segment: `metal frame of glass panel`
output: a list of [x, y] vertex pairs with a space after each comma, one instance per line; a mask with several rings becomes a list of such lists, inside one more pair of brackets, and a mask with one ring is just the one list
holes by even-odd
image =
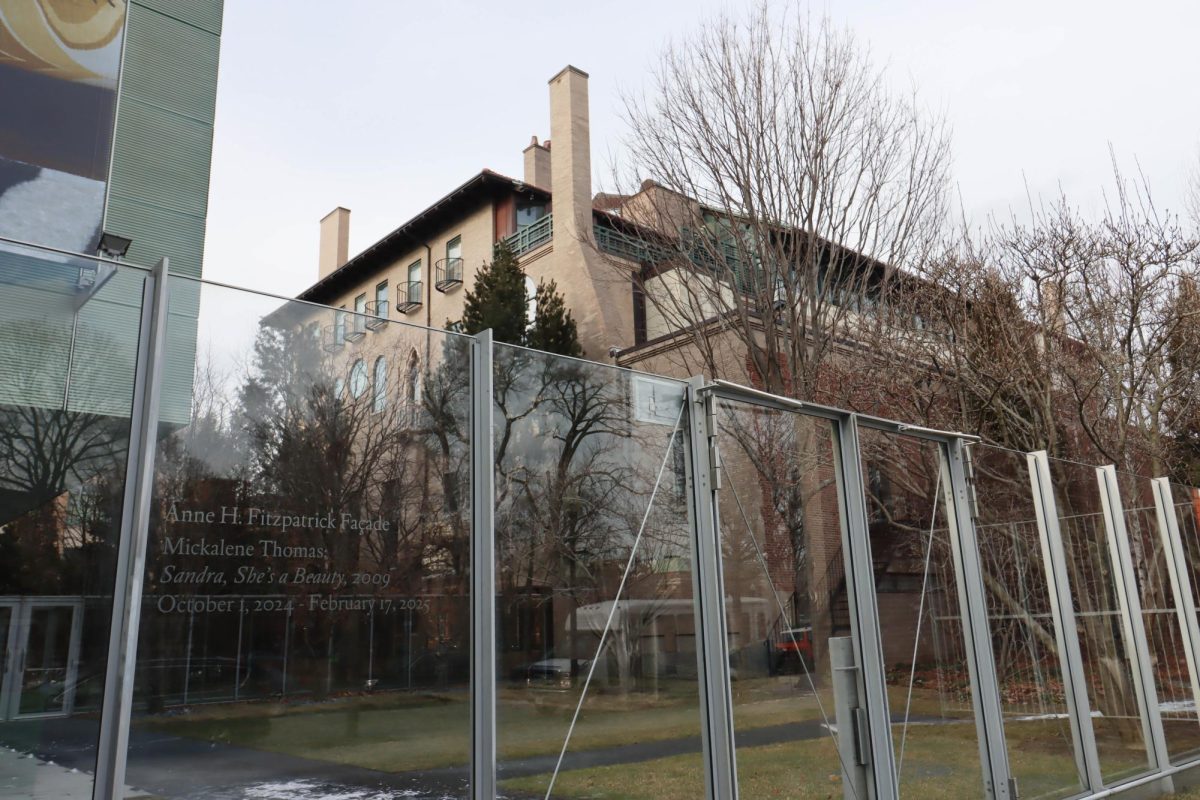
[[[858, 431], [860, 427], [931, 441], [939, 444], [945, 490], [954, 530], [952, 554], [958, 579], [976, 722], [978, 728], [985, 796], [994, 800], [1014, 800], [1005, 745], [991, 639], [986, 634], [986, 601], [982, 592], [982, 575], [969, 504], [962, 445], [978, 439], [964, 434], [931, 429], [778, 396], [718, 379], [703, 388], [711, 396], [825, 419], [833, 423], [838, 494], [852, 627], [851, 635], [858, 667], [859, 695], [865, 705], [868, 731], [859, 733], [868, 743], [872, 798], [899, 798], [899, 787], [886, 686], [886, 675], [872, 561]], [[728, 662], [728, 641], [717, 639], [723, 661]], [[720, 800], [737, 797], [735, 780], [730, 793], [708, 796]], [[732, 750], [732, 726], [727, 730]], [[971, 635], [970, 630], [986, 635]]]
[[[719, 487], [720, 449], [713, 416], [717, 398], [827, 419], [832, 426], [838, 501], [860, 712], [866, 728], [854, 731], [865, 752], [870, 798], [898, 800], [899, 795], [859, 443], [860, 427], [938, 443], [944, 496], [950, 519], [951, 545], [986, 796], [992, 800], [1015, 800], [1001, 715], [1000, 690], [988, 624], [987, 602], [971, 507], [965, 446], [976, 438], [788, 399], [736, 384], [692, 378], [687, 386], [687, 469], [693, 546], [693, 572], [706, 796], [714, 800], [732, 800], [738, 793], [718, 510], [715, 493]], [[144, 280], [122, 520], [93, 800], [118, 800], [123, 790], [152, 491], [159, 404], [166, 347], [168, 265], [164, 259]], [[1028, 453], [1031, 489], [1050, 592], [1054, 626], [1078, 769], [1088, 797], [1106, 797], [1149, 782], [1166, 791], [1173, 773], [1200, 764], [1198, 759], [1174, 767], [1169, 764], [1119, 488], [1113, 467], [1096, 468], [1109, 551], [1115, 574], [1120, 618], [1131, 653], [1137, 695], [1152, 766], [1148, 773], [1108, 788], [1102, 783], [1065, 556], [1046, 452]], [[491, 333], [483, 332], [472, 344], [471, 747], [471, 797], [490, 800], [496, 796], [496, 647]], [[1168, 482], [1163, 477], [1153, 481], [1158, 522], [1185, 647], [1193, 697], [1200, 703], [1200, 631], [1189, 571]]]
[[1198, 622], [1190, 571], [1175, 511], [1175, 503], [1171, 486], [1168, 478], [1157, 478], [1152, 481], [1158, 527], [1166, 558], [1168, 575], [1176, 605], [1177, 617], [1183, 641], [1193, 699], [1196, 709], [1200, 714], [1200, 653], [1196, 652], [1200, 644], [1200, 626]]
[[1099, 790], [1103, 785], [1087, 690], [1083, 677], [1081, 651], [1056, 501], [1051, 481], [1048, 455], [1044, 450], [1027, 454], [1035, 512], [1048, 584], [1060, 665], [1076, 757], [1076, 765], [1083, 785], [1089, 790]]
[[112, 618], [92, 800], [122, 800], [132, 705], [138, 639], [154, 477], [154, 465], [163, 370], [167, 348], [167, 326], [169, 295], [168, 260], [164, 258], [144, 280], [128, 453], [112, 610]]
[[[1139, 590], [1130, 547], [1123, 504], [1114, 465], [1095, 468], [1100, 494], [1111, 561], [1117, 573], [1115, 583], [1120, 615], [1134, 671], [1134, 687], [1139, 707], [1144, 739], [1155, 770], [1162, 770], [1170, 765], [1149, 647], [1146, 634]], [[1165, 777], [1161, 789], [1169, 792], [1174, 790], [1171, 778]]]

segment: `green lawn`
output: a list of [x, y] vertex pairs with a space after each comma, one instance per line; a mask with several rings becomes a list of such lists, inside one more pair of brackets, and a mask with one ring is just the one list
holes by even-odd
[[[394, 694], [342, 698], [304, 704], [252, 703], [201, 708], [190, 713], [143, 718], [140, 725], [169, 734], [393, 772], [463, 765], [468, 762], [469, 708], [465, 694]], [[911, 708], [915, 719], [952, 718], [944, 724], [913, 724], [908, 731], [901, 779], [904, 795], [929, 800], [982, 796], [978, 746], [969, 706], [945, 710], [934, 692], [917, 690]], [[658, 695], [597, 692], [589, 697], [572, 737], [571, 752], [699, 735], [696, 683], [680, 681], [661, 686]], [[837, 750], [829, 736], [814, 739], [738, 749], [738, 766], [742, 795], [747, 798], [842, 798]], [[609, 798], [613, 800], [689, 800], [701, 794], [702, 770], [699, 753], [622, 765], [574, 770], [559, 775], [554, 794], [564, 798]], [[574, 692], [556, 693], [509, 687], [501, 691], [498, 727], [501, 761], [558, 753], [578, 697]], [[1007, 721], [1010, 759], [1024, 797], [1073, 794], [1075, 775], [1069, 729], [1064, 719]], [[820, 720], [818, 699], [828, 714], [834, 713], [830, 692], [799, 692], [795, 676], [737, 681], [734, 686], [735, 723], [739, 732], [788, 722]], [[1127, 731], [1096, 721], [1105, 777], [1144, 769], [1145, 753]], [[548, 774], [505, 781], [507, 790], [523, 795], [544, 795]], [[893, 713], [903, 712], [903, 690], [892, 690]]]

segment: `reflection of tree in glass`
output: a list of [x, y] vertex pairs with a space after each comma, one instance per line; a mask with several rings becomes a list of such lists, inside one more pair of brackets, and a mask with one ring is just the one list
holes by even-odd
[[[416, 648], [446, 653], [467, 637], [465, 610], [470, 529], [457, 497], [469, 462], [464, 420], [468, 419], [468, 350], [464, 340], [449, 336], [434, 370], [425, 365], [421, 391], [408, 393], [401, 381], [355, 393], [347, 390], [344, 378], [353, 363], [391, 362], [388, 368], [370, 373], [378, 377], [405, 376], [408, 356], [425, 345], [426, 333], [396, 325], [377, 332], [351, 356], [327, 353], [308, 328], [261, 326], [244, 377], [231, 382], [200, 363], [197, 373], [192, 423], [161, 445], [158, 466], [160, 548], [152, 548], [148, 585], [162, 578], [164, 567], [224, 570], [226, 584], [186, 587], [198, 594], [282, 593], [296, 600], [288, 614], [297, 631], [290, 646], [324, 665], [324, 687], [360, 686], [368, 674], [365, 613], [314, 608], [303, 601], [312, 596], [435, 598], [416, 615]], [[228, 540], [254, 548], [253, 559], [192, 556], [162, 552], [161, 535]], [[217, 528], [170, 521], [172, 503], [211, 510], [239, 507], [241, 514]], [[295, 526], [284, 532], [261, 516], [250, 518], [250, 511], [329, 517], [333, 525]], [[231, 576], [248, 564], [273, 572], [264, 585], [230, 585]], [[307, 575], [341, 575], [336, 583], [283, 583], [278, 576], [295, 576], [300, 569]], [[352, 583], [354, 575], [372, 575], [384, 583]], [[287, 552], [274, 551], [264, 540], [295, 549]], [[359, 521], [375, 522], [371, 530], [355, 529]]]
[[[621, 691], [633, 689], [633, 667], [643, 640], [642, 630], [654, 623], [674, 586], [668, 575], [676, 559], [687, 555], [685, 515], [676, 507], [671, 490], [661, 486], [653, 501], [663, 512], [647, 508], [672, 428], [639, 424], [633, 420], [628, 373], [531, 351], [498, 347], [495, 368], [497, 467], [497, 540], [500, 592], [514, 603], [540, 589], [538, 603], [549, 603], [568, 630], [567, 653], [573, 675], [578, 675], [582, 659], [593, 659], [601, 630], [589, 622], [581, 627], [582, 608], [613, 600], [643, 517], [650, 513], [622, 602], [635, 599], [614, 624], [605, 657], [614, 659]], [[674, 485], [670, 471], [663, 483]]]
[[87, 409], [87, 396], [77, 401], [68, 396], [67, 364], [75, 387], [105, 386], [114, 379], [132, 381], [133, 367], [105, 335], [82, 323], [72, 341], [65, 325], [55, 326], [46, 320], [25, 320], [0, 322], [0, 363], [6, 364], [4, 395], [8, 401], [0, 406], [0, 593], [80, 592], [112, 574], [90, 560], [90, 553], [112, 558], [130, 419]]

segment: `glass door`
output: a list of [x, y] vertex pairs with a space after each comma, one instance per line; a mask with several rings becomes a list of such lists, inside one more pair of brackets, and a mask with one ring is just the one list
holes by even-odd
[[[843, 545], [843, 526], [834, 426], [831, 420], [719, 396], [715, 416], [720, 453], [717, 497], [739, 796], [745, 800], [780, 797], [780, 786], [791, 787], [787, 797], [826, 797], [841, 781], [845, 767], [838, 745], [834, 672], [831, 661], [831, 640], [852, 635], [852, 616]], [[859, 796], [851, 783], [835, 793], [853, 800]]]
[[15, 601], [0, 600], [0, 720], [7, 719], [13, 683], [13, 678], [10, 673], [14, 663], [14, 652], [16, 644], [16, 628], [17, 606]]
[[946, 502], [941, 447], [936, 442], [877, 430], [862, 430], [860, 441], [869, 534], [900, 797], [943, 794], [955, 797], [979, 797], [982, 792], [982, 774], [971, 678], [957, 574], [952, 516]]
[[[16, 640], [17, 646], [8, 650], [15, 661], [12, 671], [14, 689], [10, 693], [9, 717], [16, 718], [67, 715], [72, 711], [81, 627], [81, 604], [77, 602], [26, 600], [20, 611], [18, 628], [8, 641]], [[12, 619], [10, 610], [9, 625]]]

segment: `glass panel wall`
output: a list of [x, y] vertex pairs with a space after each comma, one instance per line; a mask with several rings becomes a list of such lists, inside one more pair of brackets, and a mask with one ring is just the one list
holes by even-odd
[[1143, 619], [1168, 754], [1175, 763], [1195, 756], [1200, 750], [1200, 729], [1186, 651], [1186, 634], [1180, 623], [1178, 608], [1168, 572], [1167, 560], [1170, 556], [1159, 526], [1152, 481], [1144, 477], [1126, 472], [1117, 472], [1118, 482], [1124, 507], [1126, 529], [1139, 592]]
[[692, 536], [689, 522], [682, 384], [615, 368], [496, 344], [494, 372], [494, 436], [496, 452], [497, 724], [500, 787], [505, 796], [643, 798], [694, 798], [703, 794], [692, 574]]
[[1108, 785], [1148, 769], [1150, 760], [1133, 672], [1133, 643], [1127, 640], [1127, 624], [1117, 594], [1118, 571], [1112, 563], [1095, 467], [1051, 458], [1050, 467], [1075, 615], [1102, 776]]
[[955, 567], [942, 476], [940, 444], [929, 441], [866, 429], [860, 434], [870, 539], [899, 786], [902, 796], [938, 791], [957, 797], [977, 797], [983, 794], [983, 779]]
[[1052, 610], [1050, 589], [1030, 487], [1026, 454], [980, 444], [971, 446], [972, 484], [977, 538], [1010, 767], [1023, 798], [1063, 798], [1079, 793], [1085, 786], [1086, 770], [1077, 763]]
[[90, 796], [108, 651], [108, 639], [126, 471], [144, 271], [0, 243], [0, 679], [0, 799], [73, 795]]
[[719, 493], [719, 513], [730, 658], [739, 794], [746, 799], [779, 797], [779, 786], [788, 786], [795, 797], [821, 797], [842, 779], [842, 770], [835, 735], [835, 710], [828, 639], [851, 634], [850, 601], [844, 566], [833, 428], [829, 420], [722, 399], [718, 415], [722, 477]]
[[169, 347], [155, 464], [154, 497], [142, 605], [127, 783], [160, 798], [268, 797], [282, 785], [295, 797], [351, 796], [383, 790], [414, 797], [465, 797], [469, 758], [470, 550], [470, 338], [371, 318], [363, 337], [337, 339], [334, 310], [172, 277], [170, 286]]
[[[126, 779], [129, 798], [466, 797], [470, 753], [471, 337], [362, 316], [172, 276], [149, 530]], [[694, 798], [703, 793], [689, 440], [682, 382], [497, 344], [494, 363], [498, 751], [501, 794], [510, 797]], [[5, 245], [0, 250], [0, 788], [0, 798], [90, 794], [103, 691], [145, 272]], [[716, 405], [722, 476], [718, 513], [739, 788], [744, 798], [841, 796], [828, 640], [851, 632], [832, 430], [830, 422], [724, 399]], [[861, 463], [886, 675], [892, 730], [902, 793], [976, 798], [984, 791], [940, 444], [863, 430]], [[1149, 479], [1118, 475], [1142, 617], [1125, 618], [1094, 466], [1052, 460], [1050, 469], [1103, 781], [1109, 786], [1148, 769], [1147, 732], [1132, 664], [1134, 624], [1143, 625], [1170, 757], [1178, 764], [1200, 753], [1200, 721]], [[999, 686], [1009, 758], [1022, 797], [1067, 798], [1083, 788], [1024, 455], [978, 444], [972, 447], [974, 518]], [[1193, 591], [1200, 587], [1200, 495], [1176, 485], [1174, 509]]]

